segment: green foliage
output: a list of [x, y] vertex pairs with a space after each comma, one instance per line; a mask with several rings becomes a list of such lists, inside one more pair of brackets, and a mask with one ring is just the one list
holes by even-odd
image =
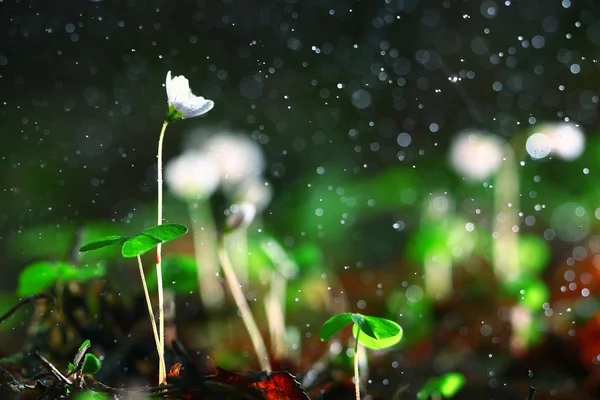
[[527, 274], [519, 276], [516, 280], [502, 282], [504, 292], [514, 299], [518, 301], [520, 305], [532, 311], [539, 311], [544, 303], [549, 301], [550, 293], [545, 282], [533, 275]]
[[542, 280], [538, 279], [532, 279], [525, 284], [520, 292], [521, 296], [519, 303], [523, 306], [532, 311], [537, 311], [541, 310], [544, 303], [549, 301], [550, 294], [546, 284]]
[[84, 356], [82, 367], [82, 373], [87, 375], [88, 374], [92, 375], [96, 373], [100, 370], [101, 366], [101, 361], [94, 354], [88, 353]]
[[74, 400], [108, 400], [111, 398], [106, 394], [97, 392], [90, 390], [83, 392], [77, 394], [74, 398]]
[[121, 236], [117, 236], [113, 235], [100, 238], [85, 245], [78, 250], [81, 252], [86, 252], [99, 249], [110, 246], [117, 245], [121, 246], [121, 252], [123, 257], [128, 258], [136, 257], [152, 249], [161, 243], [165, 243], [175, 239], [187, 233], [187, 227], [179, 224], [162, 224], [147, 229], [129, 238]]
[[521, 269], [529, 273], [538, 273], [543, 271], [548, 265], [551, 256], [550, 247], [546, 240], [536, 235], [529, 235], [523, 234], [519, 236], [519, 261]]
[[41, 261], [30, 264], [20, 272], [17, 292], [18, 296], [24, 297], [33, 295], [48, 290], [59, 281], [68, 281], [85, 282], [97, 278], [103, 277], [106, 272], [104, 266], [100, 265], [94, 265], [78, 268], [68, 263], [62, 262], [57, 262]]
[[[85, 226], [81, 228], [78, 227], [77, 223], [62, 223], [59, 225], [46, 225], [36, 226], [10, 238], [10, 244], [8, 248], [12, 256], [20, 260], [24, 259], [24, 254], [27, 260], [36, 259], [64, 259], [66, 255], [70, 254], [72, 247], [76, 240], [76, 232], [80, 229], [81, 241], [84, 243], [90, 243], [109, 235], [116, 229], [128, 231], [132, 228], [131, 224], [112, 223], [100, 222], [86, 222]], [[93, 253], [87, 253], [82, 256], [82, 262], [90, 263], [100, 260], [105, 260], [116, 257], [111, 251], [99, 250]]]
[[466, 221], [457, 217], [453, 217], [440, 221], [429, 221], [421, 225], [416, 232], [412, 234], [406, 248], [407, 258], [421, 266], [426, 257], [437, 255], [451, 254], [454, 258], [463, 259], [469, 257], [476, 246], [478, 239], [478, 232], [469, 232], [465, 229]]
[[[396, 344], [401, 340], [403, 331], [399, 324], [387, 319], [377, 317], [367, 316], [356, 313], [341, 313], [332, 317], [323, 324], [320, 331], [320, 336], [322, 341], [328, 340], [342, 329], [351, 323], [353, 324], [353, 333], [360, 343], [368, 348], [377, 350], [390, 347]], [[358, 335], [359, 330], [364, 335]]]
[[[163, 258], [162, 267], [163, 284], [165, 288], [171, 289], [178, 293], [187, 294], [198, 289], [197, 283], [198, 281], [196, 262], [193, 256], [186, 255], [168, 255]], [[157, 288], [157, 272], [155, 267], [147, 276], [147, 285], [150, 290]]]
[[86, 252], [95, 250], [114, 245], [118, 244], [121, 245], [127, 240], [127, 237], [112, 235], [108, 235], [110, 236], [103, 237], [97, 240], [91, 242], [83, 246], [78, 250], [81, 252]]
[[465, 376], [459, 373], [449, 373], [439, 377], [429, 379], [423, 387], [417, 394], [417, 399], [428, 399], [429, 397], [436, 396], [444, 398], [453, 398], [459, 390], [465, 385]]
[[324, 263], [324, 259], [323, 254], [319, 246], [314, 243], [309, 242], [294, 247], [291, 252], [291, 256], [294, 260], [300, 269], [304, 271], [311, 270], [320, 270]]
[[405, 347], [418, 342], [432, 333], [433, 327], [433, 315], [432, 310], [431, 301], [427, 296], [411, 297], [407, 296], [409, 290], [403, 288], [388, 295], [386, 303], [389, 315], [395, 315], [403, 328], [404, 333], [402, 342]]
[[136, 257], [152, 249], [158, 245], [175, 239], [187, 233], [188, 229], [184, 225], [176, 224], [164, 224], [149, 228], [125, 241], [122, 246], [122, 255], [126, 258]]

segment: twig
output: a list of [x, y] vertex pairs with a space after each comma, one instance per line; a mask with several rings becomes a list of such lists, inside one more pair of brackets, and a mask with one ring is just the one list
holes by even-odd
[[0, 316], [0, 323], [5, 321], [9, 318], [24, 305], [42, 298], [54, 301], [54, 297], [49, 293], [40, 293], [28, 297], [23, 299], [18, 302], [10, 309], [7, 312]]
[[536, 390], [534, 387], [530, 386], [529, 389], [529, 391], [526, 400], [534, 400], [534, 397]]
[[36, 350], [33, 354], [52, 374], [55, 377], [62, 383], [68, 386], [72, 386], [72, 381], [70, 380], [61, 373], [53, 364], [40, 354]]

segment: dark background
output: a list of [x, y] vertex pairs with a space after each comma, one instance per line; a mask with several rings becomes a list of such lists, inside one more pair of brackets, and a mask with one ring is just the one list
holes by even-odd
[[[598, 49], [600, 42], [600, 7], [592, 1], [421, 1], [411, 0], [377, 1], [149, 1], [19, 1], [0, 1], [0, 244], [6, 247], [10, 237], [37, 225], [89, 220], [120, 220], [133, 210], [152, 210], [156, 187], [155, 176], [156, 139], [167, 107], [163, 81], [168, 70], [189, 77], [193, 91], [215, 101], [215, 109], [203, 117], [170, 125], [164, 151], [166, 161], [179, 153], [186, 132], [196, 127], [243, 130], [261, 143], [269, 163], [267, 174], [277, 193], [265, 222], [282, 235], [295, 232], [284, 216], [294, 211], [300, 179], [323, 165], [336, 165], [339, 173], [367, 176], [398, 164], [430, 172], [445, 164], [449, 139], [460, 129], [479, 127], [507, 137], [534, 121], [569, 118], [582, 123], [589, 136], [597, 123]], [[400, 131], [411, 134], [412, 145], [401, 149], [396, 140]], [[439, 183], [453, 178], [440, 172]], [[573, 64], [580, 65], [580, 73], [572, 73]], [[431, 123], [440, 128], [432, 133]]]

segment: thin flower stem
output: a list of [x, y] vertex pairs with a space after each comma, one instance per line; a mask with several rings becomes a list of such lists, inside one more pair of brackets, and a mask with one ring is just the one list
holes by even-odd
[[226, 240], [228, 235], [226, 234], [221, 240], [219, 247], [219, 256], [226, 281], [231, 291], [235, 302], [239, 310], [241, 317], [248, 332], [259, 361], [261, 369], [267, 372], [271, 372], [272, 370], [266, 346], [246, 299], [226, 249]]
[[189, 216], [193, 235], [194, 252], [198, 277], [198, 286], [200, 296], [205, 306], [209, 308], [219, 307], [223, 304], [224, 298], [224, 291], [218, 276], [219, 268], [219, 262], [217, 254], [217, 241], [216, 227], [208, 199], [201, 199], [196, 202], [188, 205]]
[[354, 353], [354, 372], [355, 390], [356, 400], [361, 400], [360, 393], [359, 369], [358, 353], [359, 337], [361, 330], [357, 328], [357, 332], [355, 340]]
[[[164, 322], [164, 299], [162, 275], [161, 260], [161, 254], [162, 246], [160, 242], [157, 246], [156, 262], [158, 294], [159, 322], [159, 357], [160, 361], [159, 376], [159, 384], [163, 385], [167, 383], [166, 378], [166, 371], [164, 359], [164, 331], [165, 327]], [[162, 157], [164, 136], [168, 123], [166, 120], [162, 126], [159, 138], [157, 157], [157, 172], [158, 196], [157, 225], [161, 225], [163, 219], [162, 215], [163, 195], [163, 178]]]
[[142, 262], [140, 255], [138, 255], [137, 258], [139, 269], [139, 271], [144, 291], [146, 301], [151, 323], [158, 354], [159, 358], [159, 370], [165, 369], [164, 363], [164, 359], [160, 355], [160, 342], [159, 338], [155, 319], [150, 299], [149, 292], [147, 287], [147, 283], [144, 272]]

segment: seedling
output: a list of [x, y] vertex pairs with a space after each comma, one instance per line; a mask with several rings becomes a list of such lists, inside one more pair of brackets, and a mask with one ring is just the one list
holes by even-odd
[[423, 387], [417, 394], [417, 400], [425, 400], [430, 398], [434, 400], [440, 400], [444, 398], [451, 398], [465, 385], [465, 377], [459, 373], [449, 373], [439, 377], [429, 379]]
[[92, 375], [98, 372], [101, 367], [101, 362], [95, 354], [87, 353], [91, 345], [90, 340], [85, 340], [81, 345], [73, 360], [73, 362], [68, 364], [68, 373], [66, 376], [72, 383], [80, 389], [84, 389], [84, 375]]
[[[111, 246], [120, 245], [122, 256], [126, 258], [137, 258], [139, 270], [155, 340], [159, 359], [159, 379], [161, 383], [166, 382], [166, 370], [164, 360], [164, 356], [163, 343], [158, 331], [151, 303], [141, 259], [141, 255], [164, 243], [171, 241], [185, 234], [188, 230], [185, 226], [177, 224], [165, 224], [149, 228], [131, 237], [115, 236], [107, 236], [82, 246], [78, 251], [83, 252], [95, 250]], [[162, 294], [162, 272], [157, 265], [157, 275], [159, 294]], [[163, 310], [159, 295], [159, 301], [160, 323], [164, 324]]]
[[376, 350], [387, 348], [395, 345], [401, 340], [403, 333], [401, 326], [395, 322], [387, 319], [371, 316], [367, 316], [357, 313], [341, 313], [332, 317], [323, 324], [320, 331], [320, 336], [322, 341], [326, 341], [352, 322], [353, 328], [353, 334], [355, 338], [354, 355], [354, 377], [356, 400], [360, 400], [360, 386], [359, 371], [358, 348], [359, 343], [365, 347]]

